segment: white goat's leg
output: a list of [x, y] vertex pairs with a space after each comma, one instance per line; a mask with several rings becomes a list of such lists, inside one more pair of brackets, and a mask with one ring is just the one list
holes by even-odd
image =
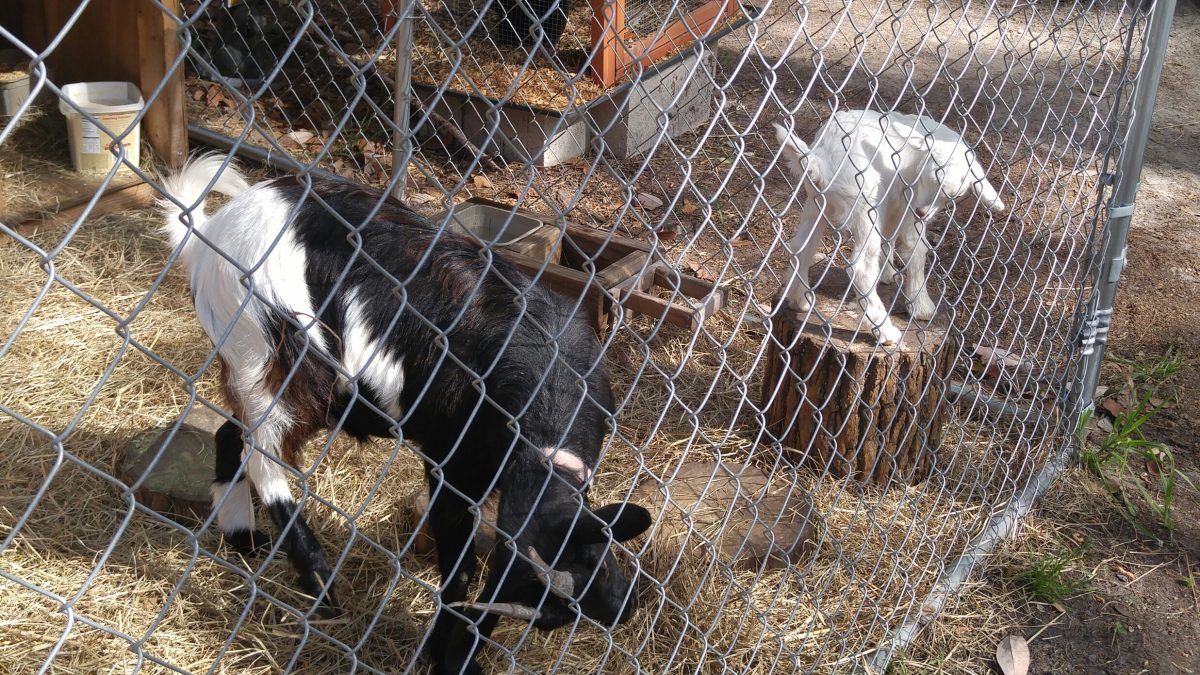
[[852, 284], [858, 296], [859, 303], [877, 341], [881, 343], [898, 343], [902, 335], [891, 321], [877, 291], [881, 271], [882, 235], [875, 223], [862, 216], [854, 216], [862, 220], [853, 224], [856, 242], [849, 270]]
[[810, 270], [826, 228], [826, 219], [822, 217], [822, 208], [816, 204], [817, 198], [810, 198], [802, 210], [796, 232], [787, 245], [795, 265], [785, 293], [786, 303], [789, 308], [798, 312], [806, 312], [810, 310], [814, 299], [810, 283]]
[[896, 247], [892, 240], [887, 237], [882, 237], [881, 272], [880, 283], [887, 284], [897, 284], [901, 282], [901, 276], [894, 265], [894, 256]]
[[922, 321], [932, 319], [936, 312], [936, 305], [928, 293], [926, 265], [929, 248], [924, 235], [924, 219], [919, 219], [905, 224], [897, 234], [897, 245], [904, 267], [903, 283], [901, 288], [910, 316], [914, 319]]

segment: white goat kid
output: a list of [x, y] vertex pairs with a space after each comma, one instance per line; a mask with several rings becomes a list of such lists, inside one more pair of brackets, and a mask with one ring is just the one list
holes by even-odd
[[897, 343], [901, 337], [877, 293], [877, 283], [901, 283], [901, 276], [892, 265], [893, 247], [903, 260], [903, 292], [911, 318], [928, 321], [936, 312], [936, 305], [927, 292], [925, 224], [948, 203], [973, 191], [983, 206], [997, 212], [1006, 208], [967, 143], [955, 132], [926, 116], [856, 110], [835, 113], [818, 133], [811, 148], [780, 125], [775, 125], [783, 156], [794, 176], [802, 179], [807, 199], [789, 249], [797, 264], [795, 278], [789, 283], [785, 299], [792, 310], [809, 312], [813, 298], [808, 274], [827, 226], [850, 236], [856, 246], [850, 260], [849, 275], [875, 339], [883, 343]]

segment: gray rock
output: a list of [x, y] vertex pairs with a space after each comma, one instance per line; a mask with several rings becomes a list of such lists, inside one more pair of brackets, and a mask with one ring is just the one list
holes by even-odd
[[214, 479], [215, 453], [215, 433], [225, 421], [224, 417], [197, 403], [188, 413], [185, 420], [168, 444], [167, 438], [175, 422], [144, 432], [130, 440], [118, 460], [118, 475], [127, 485], [142, 481], [134, 493], [139, 501], [149, 508], [169, 515], [202, 518], [208, 514], [210, 499], [210, 485]]
[[813, 553], [815, 529], [820, 522], [808, 494], [781, 476], [773, 478], [757, 467], [721, 462], [687, 463], [663, 485], [651, 481], [636, 487], [631, 501], [647, 508], [660, 519], [652, 533], [653, 540], [664, 546], [692, 548], [710, 544], [721, 561], [743, 570], [778, 569], [790, 564], [800, 564]]

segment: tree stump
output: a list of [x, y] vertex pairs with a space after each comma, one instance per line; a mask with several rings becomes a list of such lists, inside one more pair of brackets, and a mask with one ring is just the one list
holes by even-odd
[[895, 286], [880, 286], [879, 293], [885, 305], [892, 308], [892, 322], [905, 334], [899, 345], [885, 347], [875, 342], [844, 270], [830, 267], [816, 290], [813, 311], [801, 317], [784, 309], [773, 318], [762, 401], [770, 434], [790, 451], [798, 464], [837, 476], [884, 483], [893, 480], [916, 482], [927, 478], [940, 445], [950, 405], [944, 392], [962, 341], [944, 319], [949, 309], [942, 307], [937, 317], [927, 323], [910, 320]]

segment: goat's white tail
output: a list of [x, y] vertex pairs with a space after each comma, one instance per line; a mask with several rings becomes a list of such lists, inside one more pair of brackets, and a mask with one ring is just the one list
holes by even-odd
[[163, 219], [162, 229], [173, 247], [178, 247], [186, 241], [186, 245], [180, 255], [185, 265], [189, 263], [189, 251], [198, 240], [187, 235], [193, 230], [203, 231], [208, 216], [204, 207], [204, 201], [210, 190], [233, 198], [249, 189], [250, 185], [231, 163], [222, 170], [226, 157], [218, 153], [208, 153], [190, 159], [180, 171], [161, 179], [163, 189], [170, 198], [161, 198], [158, 203]]
[[972, 176], [971, 188], [977, 196], [981, 204], [992, 211], [1001, 212], [1005, 210], [1006, 206], [993, 186], [987, 178], [986, 172], [979, 163], [973, 153], [968, 153], [967, 160]]
[[807, 178], [811, 182], [820, 190], [823, 182], [817, 171], [817, 167], [810, 156], [811, 150], [806, 143], [776, 122], [774, 126], [778, 140], [782, 149], [781, 158], [786, 161], [794, 177], [801, 179]]

